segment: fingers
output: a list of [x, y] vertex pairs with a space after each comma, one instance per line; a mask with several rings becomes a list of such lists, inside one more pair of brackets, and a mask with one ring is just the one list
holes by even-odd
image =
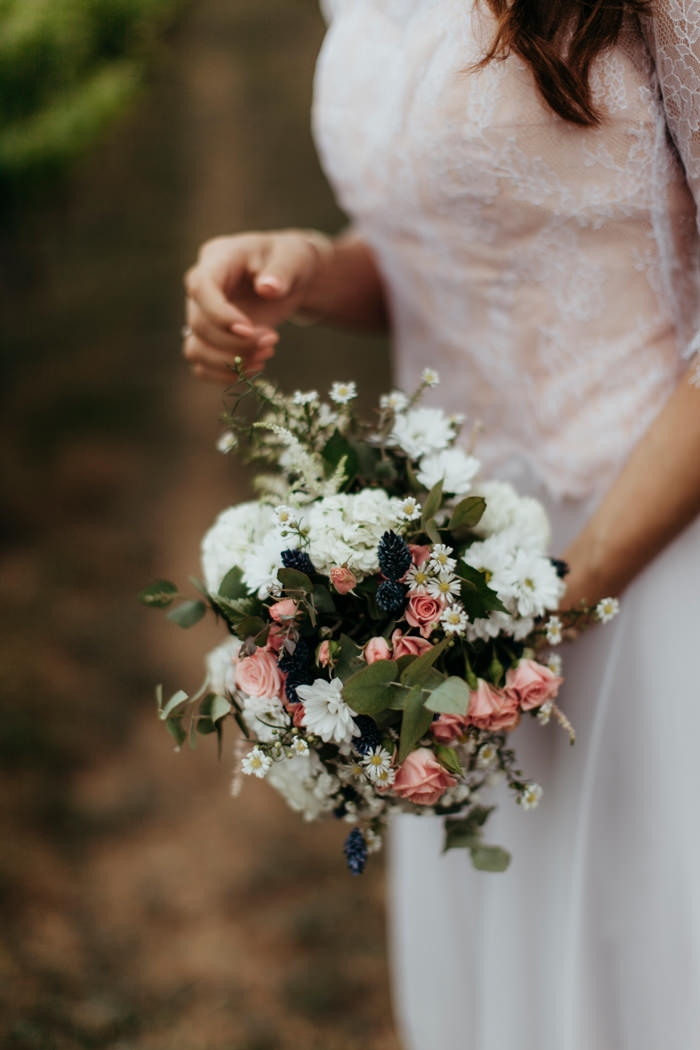
[[186, 305], [186, 318], [187, 324], [197, 338], [205, 345], [219, 350], [232, 356], [241, 355], [252, 352], [259, 347], [268, 347], [276, 344], [279, 339], [277, 331], [261, 324], [256, 326], [249, 322], [235, 322], [231, 331], [218, 326], [205, 314], [194, 300], [188, 298]]
[[266, 361], [275, 355], [274, 344], [240, 349], [234, 352], [220, 350], [203, 342], [196, 334], [192, 333], [183, 341], [183, 355], [189, 364], [193, 375], [205, 379], [225, 385], [230, 385], [235, 382], [236, 378], [233, 366], [236, 356], [241, 359], [243, 368], [249, 375], [262, 370]]
[[308, 279], [317, 263], [317, 253], [312, 244], [297, 233], [289, 234], [281, 233], [267, 243], [267, 249], [261, 253], [261, 262], [259, 267], [251, 268], [256, 293], [263, 298], [272, 299], [284, 298], [292, 293], [296, 285]]

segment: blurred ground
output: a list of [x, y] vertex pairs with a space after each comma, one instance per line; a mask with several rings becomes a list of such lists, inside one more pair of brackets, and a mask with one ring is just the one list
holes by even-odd
[[[332, 231], [342, 223], [315, 164], [307, 128], [311, 71], [323, 28], [312, 0], [197, 0], [163, 47], [151, 93], [79, 172], [59, 202], [21, 215], [19, 230], [3, 240], [1, 341], [0, 492], [0, 664], [2, 671], [0, 818], [3, 846], [0, 862], [0, 1046], [22, 1050], [297, 1050], [397, 1050], [388, 1000], [381, 861], [359, 880], [346, 874], [341, 851], [346, 825], [306, 827], [263, 785], [248, 785], [238, 802], [229, 798], [229, 745], [220, 764], [210, 739], [180, 757], [154, 716], [153, 682], [190, 688], [199, 683], [201, 653], [215, 635], [205, 629], [185, 633], [135, 603], [135, 594], [151, 578], [164, 575], [182, 581], [197, 570], [197, 541], [219, 508], [246, 496], [245, 479], [213, 451], [221, 395], [190, 380], [178, 357], [182, 302], [179, 277], [199, 242], [214, 233], [287, 224], [314, 225]], [[319, 330], [285, 332], [273, 374], [288, 388], [354, 377], [372, 397], [389, 382], [385, 346]]]

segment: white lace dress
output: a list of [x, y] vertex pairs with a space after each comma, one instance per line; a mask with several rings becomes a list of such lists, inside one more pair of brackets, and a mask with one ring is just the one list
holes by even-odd
[[[510, 478], [545, 499], [553, 515], [555, 552], [563, 551], [700, 348], [700, 0], [655, 0], [645, 25], [629, 24], [616, 47], [598, 58], [593, 77], [595, 96], [605, 116], [600, 128], [581, 129], [556, 118], [539, 98], [530, 72], [516, 56], [471, 73], [494, 29], [485, 0], [326, 0], [329, 29], [317, 67], [314, 125], [321, 158], [346, 211], [374, 249], [385, 278], [393, 322], [397, 381], [410, 388], [427, 362], [441, 371], [438, 401], [485, 423], [479, 454], [490, 474]], [[407, 1050], [700, 1050], [700, 672], [696, 655], [700, 610], [700, 523], [698, 519], [629, 586], [616, 624], [589, 635], [566, 655], [563, 705], [579, 731], [574, 750], [556, 727], [521, 726], [516, 739], [527, 772], [545, 787], [541, 807], [527, 814], [503, 796], [489, 826], [489, 838], [512, 849], [514, 860], [505, 875], [476, 874], [458, 851], [441, 856], [441, 823], [428, 817], [401, 819], [393, 831], [391, 904], [396, 1015]]]

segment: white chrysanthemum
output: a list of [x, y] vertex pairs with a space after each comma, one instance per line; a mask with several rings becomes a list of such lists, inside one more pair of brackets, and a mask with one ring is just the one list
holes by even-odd
[[493, 743], [488, 742], [479, 749], [477, 760], [477, 767], [484, 769], [489, 767], [495, 762], [498, 755], [498, 749]]
[[419, 481], [429, 489], [442, 480], [444, 492], [456, 495], [464, 495], [470, 491], [473, 480], [480, 468], [480, 462], [474, 457], [469, 455], [460, 448], [448, 448], [441, 451], [421, 456], [416, 476]]
[[275, 524], [284, 532], [297, 529], [299, 525], [299, 511], [285, 504], [280, 504], [274, 510], [273, 516]]
[[234, 660], [238, 653], [242, 643], [240, 639], [231, 635], [227, 640], [209, 652], [205, 658], [208, 686], [211, 691], [224, 695], [227, 691], [232, 692], [235, 686], [235, 675]]
[[238, 444], [238, 440], [236, 435], [231, 429], [223, 432], [217, 440], [216, 447], [219, 452], [226, 454], [234, 450]]
[[430, 387], [435, 387], [439, 384], [440, 380], [438, 372], [434, 369], [426, 366], [421, 373], [421, 379], [424, 384]]
[[300, 736], [296, 736], [290, 747], [295, 756], [303, 756], [309, 754], [309, 747], [305, 739]]
[[514, 554], [513, 538], [510, 532], [496, 534], [483, 541], [472, 544], [462, 555], [462, 560], [468, 565], [485, 574], [488, 585], [503, 599], [511, 595], [511, 582], [510, 571]]
[[406, 498], [402, 501], [397, 514], [398, 521], [412, 521], [420, 518], [422, 509], [420, 503], [412, 496]]
[[480, 640], [486, 641], [496, 637], [500, 634], [512, 636], [516, 622], [510, 614], [498, 611], [490, 613], [488, 617], [475, 619], [468, 624], [466, 635], [468, 642]]
[[304, 392], [299, 390], [296, 390], [293, 395], [293, 403], [296, 405], [303, 406], [317, 402], [319, 398], [318, 392], [314, 390]]
[[278, 570], [283, 567], [281, 555], [282, 543], [277, 530], [272, 530], [246, 554], [242, 564], [243, 572], [243, 582], [251, 592], [256, 592], [259, 598], [262, 599], [281, 592], [281, 586], [277, 577]]
[[241, 769], [244, 774], [255, 776], [261, 779], [265, 777], [272, 765], [272, 759], [259, 748], [256, 746], [251, 749], [243, 759], [241, 765]]
[[296, 690], [298, 695], [304, 703], [303, 725], [311, 732], [317, 735], [325, 742], [334, 742], [340, 745], [351, 743], [353, 737], [360, 735], [360, 731], [353, 719], [355, 713], [342, 697], [342, 681], [336, 678], [328, 682], [322, 679], [316, 679], [312, 685], [299, 685]]
[[252, 500], [224, 510], [217, 518], [204, 537], [202, 543], [202, 570], [207, 589], [212, 593], [216, 593], [223, 578], [234, 566], [242, 566], [250, 550], [258, 544], [269, 531], [272, 523], [272, 510], [267, 506]]
[[601, 600], [596, 606], [595, 613], [598, 620], [603, 623], [606, 623], [613, 619], [619, 612], [620, 606], [619, 599], [612, 597], [608, 597]]
[[370, 780], [377, 781], [384, 772], [390, 770], [392, 766], [392, 755], [380, 745], [366, 752], [362, 760], [366, 774]]
[[390, 409], [396, 412], [404, 410], [408, 404], [408, 398], [402, 391], [394, 390], [387, 394], [381, 395], [379, 403], [382, 410]]
[[442, 410], [436, 408], [418, 407], [397, 415], [388, 441], [402, 448], [410, 458], [416, 460], [423, 456], [447, 448], [454, 436], [454, 429]]
[[[506, 589], [512, 597], [513, 610], [523, 617], [539, 616], [549, 609], [556, 608], [564, 592], [564, 586], [549, 558], [534, 552], [522, 549], [518, 551], [505, 571]], [[505, 604], [511, 607], [507, 600]]]
[[[311, 751], [305, 755], [297, 755], [274, 763], [267, 776], [267, 780], [283, 797], [292, 810], [301, 813], [306, 821], [313, 821], [335, 808], [336, 803], [335, 792], [339, 783], [336, 778], [326, 779], [325, 768], [315, 752]], [[332, 789], [324, 796], [319, 789], [319, 782], [322, 787]]]
[[472, 494], [482, 496], [486, 502], [486, 508], [479, 522], [473, 530], [477, 536], [488, 537], [512, 528], [517, 536], [519, 545], [543, 552], [548, 548], [551, 538], [551, 531], [546, 511], [539, 501], [531, 497], [521, 497], [510, 483], [499, 481], [483, 481], [474, 487]]
[[404, 579], [409, 588], [409, 594], [414, 594], [425, 593], [427, 589], [427, 585], [432, 576], [425, 562], [422, 566], [411, 565], [405, 575]]
[[518, 799], [523, 809], [528, 810], [535, 808], [539, 803], [543, 794], [543, 790], [541, 786], [535, 783], [529, 783], [519, 795]]
[[461, 584], [460, 579], [448, 570], [447, 572], [440, 572], [437, 576], [431, 577], [427, 584], [426, 590], [430, 596], [439, 599], [441, 598], [447, 601], [453, 601], [455, 596], [460, 594]]
[[561, 643], [563, 639], [562, 630], [563, 625], [561, 620], [558, 616], [554, 615], [550, 616], [545, 626], [547, 642], [552, 645], [557, 645]]
[[437, 572], [452, 572], [456, 565], [456, 559], [452, 557], [454, 549], [443, 544], [435, 544], [430, 551], [429, 562], [431, 568]]
[[357, 397], [357, 390], [355, 382], [334, 382], [330, 391], [329, 395], [332, 401], [337, 404], [345, 404]]
[[312, 562], [319, 572], [328, 574], [333, 566], [346, 565], [354, 574], [358, 581], [379, 571], [378, 554], [378, 545], [384, 533], [396, 519], [401, 500], [391, 497], [383, 489], [367, 489], [355, 494], [339, 494], [316, 502], [307, 509], [304, 523], [308, 533], [308, 552]]
[[452, 634], [461, 635], [465, 634], [468, 622], [466, 614], [463, 608], [459, 604], [455, 603], [450, 605], [445, 609], [440, 618], [440, 622], [446, 634]]
[[254, 697], [246, 697], [241, 700], [243, 718], [251, 733], [260, 741], [266, 743], [272, 742], [277, 735], [276, 729], [288, 729], [291, 725], [291, 720], [278, 698]]

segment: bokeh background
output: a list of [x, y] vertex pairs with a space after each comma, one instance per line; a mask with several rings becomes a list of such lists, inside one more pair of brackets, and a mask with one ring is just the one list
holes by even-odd
[[[0, 1046], [20, 1050], [398, 1050], [391, 1017], [385, 952], [383, 867], [377, 857], [359, 880], [346, 873], [341, 850], [347, 825], [304, 826], [264, 784], [248, 784], [239, 800], [229, 798], [231, 736], [219, 764], [210, 737], [180, 756], [155, 716], [153, 686], [194, 688], [200, 681], [201, 653], [219, 634], [207, 626], [185, 632], [137, 604], [136, 593], [155, 576], [184, 581], [198, 570], [198, 540], [219, 509], [248, 495], [247, 479], [234, 462], [214, 452], [222, 394], [194, 382], [179, 355], [183, 304], [181, 276], [201, 241], [218, 233], [295, 224], [336, 231], [344, 222], [318, 168], [309, 132], [310, 79], [324, 28], [314, 0], [0, 0], [0, 537], [0, 663], [2, 712], [0, 722]], [[285, 329], [271, 374], [287, 389], [355, 378], [369, 403], [390, 382], [386, 344], [322, 329]]]

